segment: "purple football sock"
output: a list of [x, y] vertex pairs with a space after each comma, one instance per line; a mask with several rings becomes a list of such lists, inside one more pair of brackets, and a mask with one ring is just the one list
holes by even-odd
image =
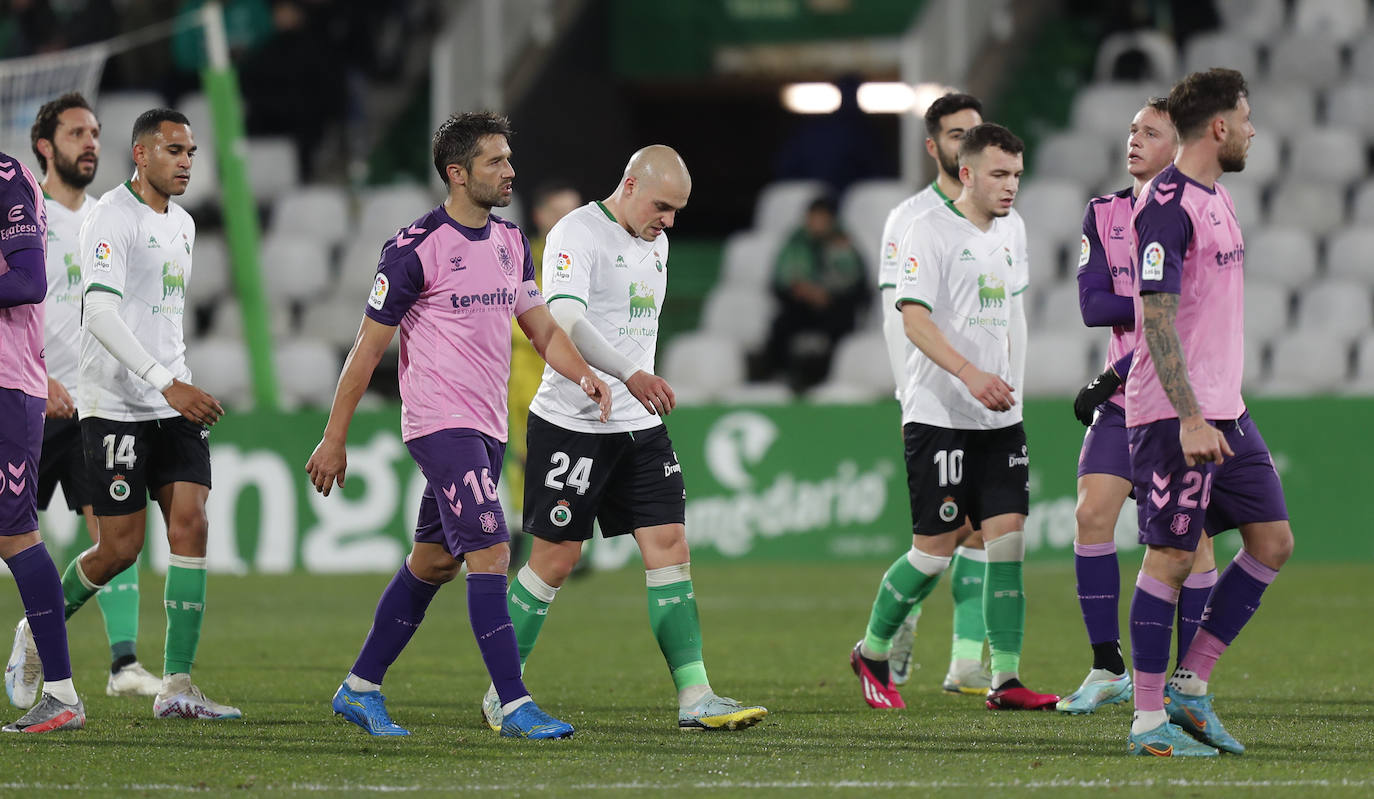
[[1074, 543], [1078, 598], [1090, 643], [1095, 644], [1119, 641], [1118, 611], [1120, 576], [1115, 543], [1083, 545]]
[[60, 577], [44, 544], [40, 542], [5, 560], [14, 577], [43, 667], [44, 680], [48, 682], [69, 679], [72, 675], [64, 613], [64, 600]]
[[1205, 632], [1221, 646], [1210, 643], [1208, 647], [1190, 647], [1189, 653], [1180, 661], [1180, 667], [1194, 672], [1203, 681], [1209, 680], [1213, 667], [1224, 648], [1230, 645], [1258, 608], [1263, 593], [1276, 577], [1279, 572], [1265, 565], [1242, 549], [1221, 576], [1211, 594], [1198, 637]]
[[1160, 581], [1141, 572], [1138, 576], [1130, 610], [1130, 623], [1133, 666], [1136, 672], [1135, 685], [1135, 706], [1139, 711], [1163, 710], [1163, 692], [1170, 651], [1172, 624], [1175, 616], [1178, 591]]
[[503, 705], [529, 694], [522, 680], [516, 635], [509, 614], [507, 602], [507, 579], [505, 574], [469, 573], [466, 578], [469, 616], [471, 625], [489, 674]]
[[1187, 577], [1179, 594], [1177, 625], [1177, 659], [1181, 664], [1200, 623], [1213, 587], [1218, 581], [1218, 572], [1213, 569], [1206, 572], [1191, 574]]
[[408, 643], [423, 619], [427, 608], [440, 586], [420, 580], [410, 570], [404, 562], [380, 597], [374, 617], [374, 623], [350, 672], [366, 681], [381, 684], [388, 669]]

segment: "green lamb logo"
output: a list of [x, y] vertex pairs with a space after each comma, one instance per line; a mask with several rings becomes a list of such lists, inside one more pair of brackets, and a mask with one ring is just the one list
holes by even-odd
[[64, 256], [64, 263], [66, 267], [67, 287], [70, 288], [80, 284], [82, 280], [80, 264], [74, 258], [72, 253], [66, 253]]
[[184, 270], [174, 262], [168, 261], [163, 263], [162, 274], [163, 299], [174, 293], [178, 293], [185, 299], [185, 285]]
[[637, 283], [633, 283], [629, 285], [630, 315], [632, 319], [640, 317], [656, 316], [657, 307], [653, 291], [642, 281]]
[[992, 275], [983, 274], [978, 277], [980, 311], [992, 307], [1002, 308], [1006, 298], [1005, 286], [1004, 282]]

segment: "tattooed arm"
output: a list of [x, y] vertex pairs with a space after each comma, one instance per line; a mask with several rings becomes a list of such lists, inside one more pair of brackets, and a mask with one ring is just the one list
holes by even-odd
[[1233, 454], [1222, 433], [1207, 423], [1200, 412], [1196, 396], [1189, 381], [1185, 359], [1175, 325], [1179, 295], [1165, 292], [1142, 292], [1144, 336], [1160, 382], [1172, 406], [1178, 414], [1180, 425], [1179, 437], [1187, 466], [1210, 461], [1222, 464], [1225, 455]]

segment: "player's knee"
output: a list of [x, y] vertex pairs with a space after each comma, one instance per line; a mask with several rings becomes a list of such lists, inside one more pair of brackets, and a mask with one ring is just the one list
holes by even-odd
[[456, 578], [461, 568], [461, 561], [445, 555], [441, 557], [413, 552], [407, 560], [407, 565], [411, 572], [419, 579], [432, 584], [439, 585], [449, 582]]
[[1294, 547], [1294, 538], [1289, 527], [1285, 524], [1281, 530], [1267, 536], [1260, 540], [1246, 542], [1245, 548], [1252, 556], [1271, 568], [1278, 569], [1291, 557]]
[[105, 551], [108, 559], [115, 567], [113, 573], [118, 574], [136, 562], [144, 543], [144, 536], [140, 533], [136, 535], [127, 535], [116, 538], [110, 537], [100, 542], [100, 548]]
[[1077, 542], [1083, 544], [1103, 543], [1112, 540], [1116, 518], [1103, 504], [1093, 502], [1086, 497], [1078, 503], [1075, 512], [1075, 517], [1077, 528]]
[[173, 514], [168, 527], [168, 540], [173, 544], [203, 552], [208, 535], [208, 519], [203, 509], [197, 509]]

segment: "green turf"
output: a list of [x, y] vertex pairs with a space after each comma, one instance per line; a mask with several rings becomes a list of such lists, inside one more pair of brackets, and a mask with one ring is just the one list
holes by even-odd
[[[356, 654], [387, 576], [212, 577], [196, 679], [212, 698], [243, 707], [241, 723], [152, 720], [150, 699], [111, 699], [102, 694], [108, 655], [97, 608], [88, 606], [70, 623], [77, 685], [88, 705], [89, 729], [79, 733], [0, 738], [0, 794], [158, 795], [175, 791], [237, 794], [355, 795], [380, 791], [657, 795], [733, 795], [751, 788], [768, 794], [954, 796], [1015, 793], [1132, 796], [1367, 796], [1374, 791], [1374, 701], [1368, 669], [1374, 650], [1369, 633], [1374, 607], [1369, 565], [1292, 565], [1267, 595], [1257, 619], [1223, 660], [1214, 681], [1220, 713], [1250, 753], [1209, 762], [1163, 761], [1125, 756], [1129, 710], [1121, 705], [1089, 717], [989, 712], [975, 698], [946, 696], [937, 689], [948, 657], [949, 592], [942, 584], [928, 602], [917, 638], [918, 670], [904, 690], [908, 710], [878, 712], [865, 707], [847, 662], [848, 649], [860, 636], [883, 564], [835, 567], [728, 564], [699, 569], [695, 577], [704, 625], [707, 664], [716, 690], [772, 711], [761, 726], [736, 733], [683, 733], [676, 730], [672, 684], [647, 628], [642, 574], [634, 570], [598, 574], [570, 583], [555, 604], [525, 676], [540, 705], [579, 727], [571, 741], [533, 742], [500, 739], [482, 724], [478, 707], [487, 682], [467, 621], [462, 584], [447, 587], [385, 684], [392, 715], [414, 733], [407, 739], [375, 739], [332, 717], [327, 702]], [[1089, 665], [1068, 563], [1028, 566], [1029, 624], [1022, 674], [1030, 687], [1067, 693]], [[158, 672], [163, 631], [159, 577], [144, 574], [142, 658]], [[8, 587], [0, 592], [0, 619], [18, 619], [18, 595]]]

